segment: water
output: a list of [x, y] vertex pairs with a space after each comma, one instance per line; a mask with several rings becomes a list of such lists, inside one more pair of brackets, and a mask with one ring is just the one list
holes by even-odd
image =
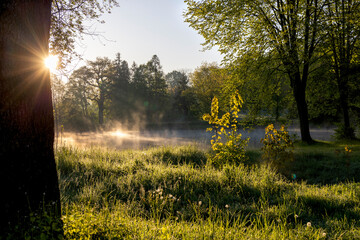
[[[171, 130], [167, 129], [162, 129], [138, 131], [132, 131], [122, 130], [117, 130], [105, 132], [71, 133], [64, 133], [57, 141], [58, 144], [68, 144], [81, 147], [98, 146], [119, 149], [142, 149], [151, 147], [162, 146], [192, 145], [196, 144], [198, 147], [206, 149], [210, 147], [210, 141], [213, 134], [202, 129], [191, 130], [181, 129], [175, 129]], [[261, 147], [260, 139], [263, 138], [265, 132], [263, 127], [247, 131], [241, 131], [243, 138], [251, 137], [248, 144], [249, 148], [257, 148]], [[313, 139], [320, 140], [331, 140], [331, 136], [335, 133], [333, 129], [317, 128], [309, 130]], [[300, 130], [295, 128], [289, 128], [288, 130], [291, 135], [299, 140]]]

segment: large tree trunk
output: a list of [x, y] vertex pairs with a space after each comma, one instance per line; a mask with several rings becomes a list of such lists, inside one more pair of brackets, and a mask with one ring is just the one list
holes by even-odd
[[348, 71], [341, 70], [340, 72], [340, 76], [338, 76], [338, 87], [340, 98], [340, 105], [343, 112], [343, 119], [344, 123], [342, 135], [345, 139], [354, 139], [355, 137], [354, 131], [353, 128], [351, 128], [349, 112], [348, 96], [349, 94], [347, 83], [348, 83], [348, 76], [347, 78]]
[[308, 111], [307, 105], [305, 97], [305, 91], [302, 91], [294, 87], [293, 92], [297, 106], [297, 107], [299, 118], [300, 125], [301, 139], [303, 142], [312, 143], [313, 141], [311, 137], [309, 128]]
[[49, 70], [44, 67], [43, 59], [48, 55], [48, 50], [51, 10], [51, 0], [5, 0], [0, 3], [0, 159], [1, 163], [0, 172], [0, 179], [2, 194], [0, 201], [0, 238], [8, 234], [14, 234], [14, 226], [26, 226], [17, 231], [26, 230], [32, 223], [28, 215], [45, 213], [53, 216], [55, 220], [61, 217], [59, 188], [53, 149], [54, 133], [53, 113]]
[[306, 78], [302, 80], [301, 81], [300, 73], [296, 67], [292, 67], [291, 70], [288, 71], [290, 79], [294, 97], [296, 102], [298, 112], [300, 127], [301, 139], [302, 141], [310, 144], [313, 143], [313, 139], [311, 137], [309, 127], [308, 113], [308, 109], [306, 101]]

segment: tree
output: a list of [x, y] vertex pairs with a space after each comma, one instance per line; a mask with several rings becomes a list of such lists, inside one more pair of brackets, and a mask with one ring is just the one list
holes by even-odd
[[152, 59], [146, 64], [147, 70], [148, 71], [147, 82], [150, 93], [152, 97], [157, 98], [161, 101], [159, 98], [163, 97], [166, 93], [166, 89], [167, 87], [166, 83], [160, 62], [160, 59], [156, 56], [158, 55], [153, 55]]
[[[49, 70], [44, 68], [44, 59], [49, 53], [49, 40], [50, 38], [52, 53], [62, 54], [72, 52], [74, 39], [85, 28], [82, 21], [86, 18], [96, 18], [104, 9], [108, 10], [116, 4], [116, 0], [108, 0], [102, 4], [94, 0], [78, 0], [72, 1], [58, 0], [52, 5], [50, 0], [3, 0], [0, 4], [0, 141], [0, 158], [2, 162], [0, 173], [3, 190], [7, 194], [0, 199], [0, 238], [23, 239], [22, 233], [28, 230], [33, 232], [32, 237], [44, 237], [45, 229], [51, 233], [62, 230], [55, 222], [60, 222], [61, 211], [58, 182], [55, 163], [53, 146], [54, 138], [54, 124]], [[40, 216], [47, 214], [51, 215], [54, 221], [45, 226], [43, 221], [34, 221], [28, 216], [33, 214]], [[53, 235], [46, 238], [57, 238]]]
[[327, 22], [326, 27], [328, 31], [328, 47], [333, 70], [337, 84], [340, 99], [340, 104], [343, 114], [343, 127], [341, 136], [350, 139], [355, 137], [354, 130], [351, 126], [349, 112], [349, 96], [350, 94], [349, 79], [353, 73], [352, 69], [357, 68], [358, 54], [357, 49], [358, 51], [360, 36], [360, 25], [358, 21], [360, 16], [360, 1], [356, 0], [332, 0], [328, 2], [328, 6], [325, 11], [327, 18], [326, 17]]
[[110, 90], [111, 106], [110, 106], [112, 114], [115, 119], [128, 120], [131, 114], [130, 115], [131, 106], [132, 106], [130, 90], [130, 70], [127, 61], [120, 59], [120, 53], [118, 53], [114, 62], [115, 72], [112, 85]]
[[54, 4], [52, 4], [51, 24], [50, 45], [50, 52], [55, 55], [59, 56], [61, 64], [63, 67], [70, 62], [73, 57], [76, 56], [80, 57], [81, 56], [74, 51], [76, 39], [81, 39], [83, 35], [87, 35], [98, 36], [99, 34], [93, 31], [83, 23], [87, 20], [98, 19], [100, 15], [106, 12], [110, 13], [112, 8], [119, 5], [116, 0], [75, 0], [71, 1], [65, 0], [54, 0]]
[[[14, 239], [21, 239], [21, 230], [25, 231], [30, 229], [30, 213], [44, 214], [45, 212], [53, 216], [55, 221], [59, 221], [61, 215], [59, 189], [53, 149], [54, 137], [54, 124], [49, 70], [45, 68], [43, 61], [48, 54], [51, 11], [51, 1], [47, 0], [37, 1], [8, 0], [1, 2], [0, 7], [0, 142], [0, 157], [2, 164], [0, 172], [3, 195], [0, 200], [0, 238], [7, 237]], [[15, 230], [16, 226], [21, 228]]]
[[[286, 74], [284, 77], [284, 69], [281, 69], [281, 65], [277, 59], [274, 59], [274, 56], [265, 54], [261, 55], [257, 53], [253, 54], [249, 53], [243, 55], [240, 59], [232, 64], [234, 66], [229, 68], [231, 76], [225, 84], [226, 92], [236, 87], [245, 102], [243, 108], [246, 113], [246, 121], [250, 123], [256, 123], [257, 118], [256, 117], [260, 115], [270, 115], [277, 122], [279, 121], [281, 116], [288, 115], [291, 99], [291, 90], [286, 81]], [[231, 96], [231, 92], [226, 94]]]
[[171, 95], [173, 99], [173, 110], [175, 110], [179, 112], [182, 116], [188, 117], [190, 111], [186, 96], [185, 97], [185, 92], [189, 87], [189, 80], [187, 75], [183, 72], [175, 71], [171, 71], [173, 72], [168, 73], [165, 77], [167, 84], [169, 87], [169, 92]]
[[[131, 92], [132, 96], [131, 97], [135, 111], [139, 113], [145, 110], [149, 107], [149, 96], [146, 75], [147, 70], [146, 65], [142, 64], [138, 66], [135, 62], [132, 65], [131, 70], [132, 74], [131, 81], [131, 87], [132, 91]], [[141, 120], [141, 121], [145, 120], [142, 116]]]
[[200, 67], [196, 68], [194, 72], [190, 74], [190, 80], [192, 87], [197, 99], [196, 108], [197, 106], [197, 111], [201, 116], [206, 113], [210, 111], [211, 106], [211, 102], [214, 97], [217, 97], [219, 100], [221, 105], [225, 104], [226, 100], [222, 94], [222, 89], [226, 80], [230, 77], [225, 70], [220, 68], [217, 64], [213, 63], [209, 64], [210, 63], [203, 63]]
[[98, 57], [97, 56], [96, 61], [87, 61], [88, 66], [84, 67], [84, 79], [87, 85], [88, 95], [91, 100], [96, 102], [98, 106], [98, 117], [99, 123], [101, 126], [104, 122], [105, 101], [109, 99], [110, 89], [111, 88], [115, 72], [114, 66], [111, 60], [106, 57], [102, 58]]
[[189, 81], [187, 76], [185, 72], [175, 71], [175, 70], [171, 72], [167, 74], [166, 74], [165, 78], [168, 86], [169, 86], [170, 91], [174, 91], [174, 92], [178, 91], [182, 91], [188, 88], [188, 83]]
[[53, 75], [51, 80], [52, 100], [54, 112], [54, 116], [55, 134], [55, 151], [57, 148], [58, 144], [58, 140], [60, 133], [61, 129], [60, 125], [62, 115], [63, 117], [63, 112], [60, 110], [62, 110], [60, 106], [64, 100], [66, 92], [66, 87], [62, 80], [57, 77]]
[[159, 121], [159, 114], [163, 111], [166, 104], [167, 94], [167, 87], [162, 69], [159, 58], [155, 55], [145, 64], [141, 64], [138, 66], [134, 63], [132, 67], [132, 76], [131, 85], [133, 89], [133, 97], [136, 102], [136, 105], [138, 112], [144, 111], [146, 115], [147, 120], [151, 121], [154, 120]]
[[79, 131], [85, 131], [90, 129], [96, 125], [95, 121], [99, 117], [96, 117], [97, 113], [92, 104], [90, 97], [91, 87], [87, 83], [88, 74], [88, 70], [86, 66], [81, 67], [81, 68], [74, 70], [69, 79], [66, 85], [66, 94], [62, 102], [58, 105], [62, 112], [61, 118], [62, 118], [61, 124], [65, 127], [66, 130]]
[[219, 51], [225, 55], [225, 60], [230, 61], [239, 58], [247, 52], [275, 54], [281, 61], [290, 81], [290, 84], [297, 107], [300, 123], [301, 137], [302, 141], [311, 143], [312, 139], [310, 135], [307, 104], [305, 96], [307, 80], [317, 45], [321, 40], [319, 24], [324, 6], [323, 0], [271, 0], [267, 1], [259, 0], [248, 0], [242, 1], [232, 0], [224, 1], [220, 0], [210, 1], [203, 1], [187, 0], [188, 9], [185, 15], [187, 22], [205, 38], [205, 45], [211, 47], [215, 45], [219, 46]]

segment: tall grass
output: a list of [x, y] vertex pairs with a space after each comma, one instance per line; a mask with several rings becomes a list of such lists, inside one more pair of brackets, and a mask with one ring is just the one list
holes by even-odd
[[[331, 185], [309, 184], [305, 181], [324, 184], [329, 175], [323, 175], [324, 183], [311, 174], [300, 173], [301, 169], [307, 167], [311, 169], [327, 164], [335, 164], [340, 158], [331, 147], [322, 147], [323, 151], [318, 153], [321, 164], [311, 164], [311, 160], [316, 159], [305, 146], [298, 146], [295, 155], [295, 160], [289, 168], [297, 173], [298, 178], [293, 181], [260, 161], [260, 153], [255, 150], [247, 152], [251, 165], [226, 166], [217, 170], [207, 163], [207, 153], [191, 146], [163, 147], [139, 151], [119, 151], [97, 148], [81, 149], [73, 147], [59, 148], [56, 157], [60, 182], [65, 234], [68, 239], [360, 239], [360, 184], [354, 181], [348, 180], [342, 182], [336, 181]], [[358, 166], [360, 160], [355, 146], [350, 162], [352, 167]], [[340, 150], [344, 146], [336, 145]]]

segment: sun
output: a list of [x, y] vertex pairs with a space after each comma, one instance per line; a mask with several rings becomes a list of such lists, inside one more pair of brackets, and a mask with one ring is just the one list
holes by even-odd
[[48, 57], [44, 59], [44, 63], [47, 68], [52, 72], [54, 72], [56, 70], [58, 63], [59, 60], [57, 56], [53, 55], [49, 55]]

